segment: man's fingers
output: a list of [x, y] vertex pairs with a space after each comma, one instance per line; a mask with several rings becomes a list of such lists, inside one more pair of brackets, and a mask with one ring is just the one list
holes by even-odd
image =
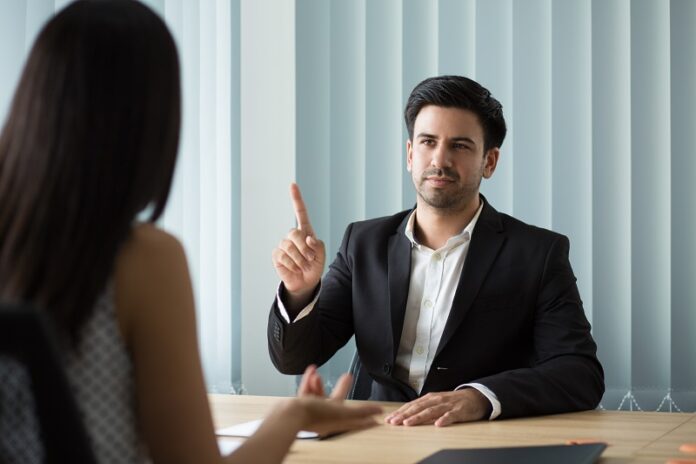
[[305, 243], [309, 248], [309, 252], [315, 255], [311, 259], [315, 258], [317, 252], [323, 252], [323, 242], [317, 239], [312, 235], [307, 235], [305, 239]]
[[308, 235], [303, 231], [299, 229], [292, 229], [288, 234], [286, 240], [291, 241], [301, 254], [305, 258], [309, 261], [313, 261], [317, 258], [319, 243], [319, 241]]
[[[435, 395], [429, 394], [425, 396], [412, 401], [403, 405], [385, 418], [385, 422], [394, 425], [413, 425], [421, 423], [424, 417], [423, 412], [428, 410], [434, 417], [427, 423], [432, 423], [438, 417], [445, 412], [449, 408], [443, 402], [441, 397]], [[437, 410], [440, 413], [435, 417]], [[417, 416], [417, 419], [411, 419]]]
[[398, 409], [394, 412], [405, 417], [409, 417], [413, 415], [418, 413], [427, 407], [433, 404], [432, 398], [428, 396], [424, 396], [403, 405]]
[[412, 407], [411, 403], [407, 403], [407, 404], [401, 407], [397, 410], [385, 417], [385, 422], [394, 425], [402, 425], [405, 419], [409, 418], [413, 413], [410, 408]]
[[461, 391], [429, 393], [422, 397], [404, 405], [396, 411], [385, 418], [386, 422], [393, 425], [402, 425], [409, 426], [423, 424], [434, 424], [440, 427], [450, 425], [454, 423], [476, 420], [481, 418], [479, 413], [480, 407], [472, 401], [477, 401], [476, 397], [472, 400], [471, 394]]
[[298, 185], [296, 183], [292, 183], [290, 187], [290, 193], [297, 222], [298, 228], [307, 234], [313, 236], [314, 232], [310, 222], [308, 213]]
[[438, 419], [435, 421], [434, 425], [438, 427], [443, 427], [448, 426], [454, 423], [459, 421], [456, 414], [452, 411], [448, 411]]
[[385, 417], [384, 422], [393, 425], [401, 425], [403, 422], [403, 416], [400, 416], [402, 415], [396, 413], [392, 413]]
[[287, 254], [298, 267], [306, 271], [310, 271], [311, 269], [312, 261], [307, 259], [306, 257], [296, 245], [294, 241], [289, 239], [285, 239], [279, 244], [279, 248]]
[[273, 249], [272, 256], [274, 265], [277, 269], [279, 268], [283, 268], [292, 273], [298, 274], [302, 273], [302, 270], [286, 252], [279, 248]]
[[405, 404], [385, 417], [385, 422], [394, 425], [401, 425], [405, 418], [409, 417], [409, 414], [407, 412], [414, 404], [411, 402]]
[[330, 396], [332, 400], [333, 399], [338, 400], [342, 400], [346, 398], [352, 386], [352, 377], [349, 373], [344, 373], [338, 380]]
[[434, 406], [432, 407], [428, 407], [415, 414], [412, 415], [404, 420], [403, 423], [404, 425], [409, 426], [427, 424], [432, 424], [446, 412], [446, 408]]

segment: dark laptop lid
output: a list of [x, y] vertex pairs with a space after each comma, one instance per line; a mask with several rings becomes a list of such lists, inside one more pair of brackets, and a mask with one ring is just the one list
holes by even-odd
[[520, 464], [593, 464], [598, 460], [606, 445], [602, 443], [593, 443], [593, 444], [536, 446], [495, 448], [463, 449], [448, 449], [439, 451], [422, 460], [419, 464], [505, 464], [511, 463]]

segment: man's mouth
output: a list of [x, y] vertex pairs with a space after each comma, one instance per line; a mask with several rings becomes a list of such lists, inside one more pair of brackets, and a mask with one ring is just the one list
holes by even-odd
[[430, 183], [435, 186], [444, 186], [450, 184], [454, 182], [454, 179], [447, 177], [440, 177], [432, 176], [430, 177], [426, 177], [426, 181]]

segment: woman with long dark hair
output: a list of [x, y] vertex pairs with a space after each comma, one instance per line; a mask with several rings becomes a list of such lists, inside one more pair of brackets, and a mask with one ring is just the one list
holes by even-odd
[[[163, 21], [146, 6], [131, 0], [80, 0], [69, 5], [46, 24], [34, 44], [22, 75], [0, 138], [0, 300], [30, 302], [47, 312], [63, 337], [67, 372], [96, 453], [101, 462], [210, 462], [220, 461], [204, 385], [197, 344], [194, 303], [185, 255], [178, 240], [153, 225], [163, 212], [169, 194], [177, 155], [181, 109], [179, 67], [175, 44]], [[256, 434], [231, 456], [228, 462], [281, 462], [298, 430], [338, 431], [368, 426], [377, 407], [351, 407], [317, 398], [290, 399], [273, 411]], [[137, 216], [149, 211], [149, 222], [137, 223]], [[318, 381], [312, 370], [304, 383]]]

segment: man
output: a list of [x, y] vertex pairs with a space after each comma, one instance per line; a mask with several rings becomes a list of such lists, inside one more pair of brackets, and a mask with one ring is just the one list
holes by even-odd
[[501, 104], [477, 83], [464, 77], [444, 76], [423, 80], [411, 93], [404, 113], [410, 139], [406, 143], [407, 165], [417, 192], [416, 208], [392, 216], [349, 224], [339, 251], [326, 276], [321, 280], [325, 258], [324, 245], [315, 235], [297, 185], [290, 187], [298, 224], [273, 252], [273, 263], [282, 282], [270, 314], [268, 332], [270, 353], [275, 366], [285, 374], [300, 374], [311, 363], [323, 364], [355, 334], [358, 355], [373, 381], [371, 399], [408, 402], [385, 420], [394, 425], [434, 424], [441, 427], [456, 422], [575, 411], [597, 407], [604, 390], [603, 373], [568, 258], [569, 244], [566, 236], [528, 225], [497, 211], [479, 193], [480, 179], [493, 176], [506, 130]]

